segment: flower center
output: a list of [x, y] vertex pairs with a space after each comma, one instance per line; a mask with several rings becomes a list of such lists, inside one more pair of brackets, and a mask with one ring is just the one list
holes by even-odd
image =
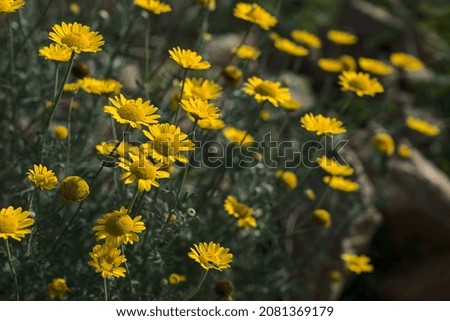
[[36, 183], [36, 185], [41, 186], [45, 186], [47, 185], [49, 181], [47, 177], [45, 175], [41, 174], [35, 174], [34, 179]]
[[212, 253], [203, 253], [200, 257], [200, 261], [201, 261], [203, 265], [207, 266], [208, 268], [219, 267], [220, 265], [220, 260], [218, 256]]
[[154, 143], [154, 147], [159, 154], [166, 156], [173, 155], [175, 151], [174, 149], [175, 149], [173, 138], [174, 138], [172, 134], [164, 133], [163, 133], [156, 137], [155, 138]]
[[145, 113], [143, 109], [138, 107], [136, 104], [132, 103], [128, 103], [118, 109], [118, 113], [121, 118], [131, 121], [135, 122], [139, 121], [143, 121], [145, 118]]
[[364, 91], [368, 89], [369, 87], [368, 83], [362, 79], [353, 79], [348, 82], [348, 83], [350, 87], [355, 89], [357, 90]]
[[11, 1], [9, 0], [0, 0], [0, 12], [5, 12], [10, 9], [11, 9]]
[[64, 36], [61, 40], [62, 43], [66, 45], [70, 48], [84, 49], [89, 47], [90, 43], [88, 38], [86, 35], [77, 33], [71, 33], [71, 34]]
[[12, 216], [0, 216], [0, 233], [13, 233], [17, 231], [19, 224], [19, 223], [16, 217]]
[[155, 179], [156, 177], [156, 169], [147, 162], [137, 161], [132, 163], [130, 167], [130, 171], [139, 179], [144, 179], [146, 180], [151, 179]]
[[110, 234], [114, 236], [122, 236], [130, 232], [132, 229], [134, 225], [133, 221], [130, 216], [126, 215], [113, 214], [107, 221], [105, 224], [105, 230]]
[[263, 81], [262, 83], [258, 85], [255, 89], [256, 92], [263, 96], [276, 97], [277, 93], [276, 88], [271, 84]]

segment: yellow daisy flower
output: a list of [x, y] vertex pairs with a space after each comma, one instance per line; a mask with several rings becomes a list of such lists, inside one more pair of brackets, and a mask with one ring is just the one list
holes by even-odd
[[274, 41], [274, 46], [279, 50], [290, 55], [297, 56], [295, 57], [305, 56], [309, 53], [308, 49], [302, 46], [297, 45], [293, 42], [288, 39], [280, 37]]
[[39, 49], [39, 55], [44, 57], [45, 59], [54, 61], [59, 62], [66, 62], [70, 60], [72, 52], [72, 50], [66, 46], [65, 46], [58, 44], [50, 44], [49, 46], [45, 46]]
[[329, 30], [327, 33], [327, 38], [334, 43], [340, 45], [350, 45], [354, 44], [358, 41], [358, 37], [355, 35], [351, 33], [339, 30]]
[[347, 270], [359, 275], [360, 274], [366, 272], [368, 273], [373, 272], [374, 268], [372, 264], [370, 264], [370, 258], [364, 255], [360, 255], [350, 254], [345, 253], [341, 255], [341, 259], [346, 263], [346, 268]]
[[259, 115], [259, 118], [264, 121], [269, 121], [271, 119], [271, 115], [269, 111], [265, 109], [261, 110], [261, 111]]
[[132, 152], [136, 155], [135, 149], [138, 148], [131, 145], [127, 142], [120, 142], [119, 146], [115, 149], [114, 153], [112, 153], [113, 150], [117, 143], [118, 142], [101, 142], [100, 144], [96, 145], [96, 149], [99, 154], [106, 156], [117, 157], [119, 156], [124, 157], [130, 152]]
[[409, 116], [406, 120], [406, 126], [411, 129], [420, 133], [427, 136], [436, 136], [440, 134], [440, 130], [438, 126], [429, 123], [423, 120]]
[[54, 133], [57, 138], [62, 141], [66, 139], [68, 136], [68, 131], [67, 127], [63, 126], [56, 126], [54, 129]]
[[101, 218], [97, 220], [98, 225], [94, 226], [92, 230], [96, 232], [96, 241], [106, 239], [106, 242], [113, 246], [118, 247], [122, 244], [132, 244], [139, 241], [138, 233], [140, 233], [146, 229], [145, 225], [141, 220], [142, 216], [138, 214], [134, 219], [129, 216], [129, 210], [122, 205], [120, 209], [106, 214]]
[[314, 201], [316, 198], [316, 196], [314, 192], [311, 188], [306, 188], [308, 189], [305, 189], [304, 193], [307, 198], [312, 201]]
[[105, 243], [102, 245], [95, 245], [92, 250], [89, 254], [92, 260], [87, 263], [94, 268], [96, 272], [101, 274], [103, 278], [116, 277], [125, 277], [126, 268], [119, 266], [127, 261], [124, 255], [121, 255], [121, 250], [109, 244]]
[[186, 281], [187, 279], [185, 275], [174, 273], [173, 273], [169, 275], [168, 280], [168, 281], [170, 285], [174, 285], [179, 284]]
[[411, 148], [408, 145], [404, 144], [400, 144], [398, 147], [398, 155], [402, 158], [407, 159], [411, 157], [412, 156], [412, 152]]
[[390, 55], [390, 60], [393, 65], [401, 69], [403, 69], [407, 71], [416, 71], [424, 68], [424, 66], [423, 62], [419, 60], [419, 59], [413, 56], [403, 52], [395, 52]]
[[[183, 93], [183, 98], [187, 99], [192, 97], [195, 98], [199, 98], [205, 100], [213, 100], [219, 98], [222, 92], [222, 87], [214, 81], [206, 79], [200, 78], [187, 78], [185, 82]], [[179, 86], [182, 87], [182, 81]], [[177, 98], [179, 99], [179, 95]]]
[[359, 184], [356, 182], [354, 182], [338, 176], [325, 176], [323, 179], [324, 182], [329, 185], [332, 189], [344, 192], [354, 192], [359, 190]]
[[310, 47], [315, 48], [321, 48], [321, 42], [320, 38], [313, 34], [305, 30], [301, 30], [297, 29], [298, 30], [293, 30], [291, 33], [291, 37], [296, 41]]
[[283, 182], [285, 186], [288, 190], [292, 190], [296, 188], [297, 186], [297, 177], [295, 173], [290, 171], [282, 171], [280, 170], [275, 173], [276, 178], [277, 178]]
[[172, 11], [172, 9], [170, 5], [162, 2], [158, 0], [134, 0], [134, 4], [144, 9], [157, 15], [158, 15]]
[[338, 73], [344, 70], [344, 66], [341, 60], [337, 59], [329, 58], [322, 58], [318, 60], [318, 66], [323, 70], [327, 72], [336, 73]]
[[324, 154], [322, 157], [317, 159], [317, 161], [320, 167], [328, 173], [328, 174], [336, 176], [349, 176], [353, 174], [355, 170], [351, 167], [347, 165], [343, 165], [339, 163], [333, 159], [329, 159]]
[[288, 88], [282, 87], [280, 82], [276, 82], [265, 80], [255, 76], [248, 79], [244, 86], [243, 91], [249, 95], [252, 95], [258, 103], [262, 103], [265, 101], [269, 101], [273, 106], [278, 107], [281, 103], [292, 99], [290, 92]]
[[357, 65], [356, 62], [356, 61], [352, 56], [348, 55], [341, 55], [339, 58], [343, 65], [343, 70], [352, 71], [356, 70]]
[[89, 27], [76, 22], [67, 24], [63, 21], [61, 25], [55, 24], [49, 34], [49, 39], [72, 50], [77, 53], [86, 52], [96, 52], [101, 51], [101, 46], [104, 45], [103, 37], [97, 32], [91, 31]]
[[62, 182], [60, 188], [60, 194], [66, 202], [79, 202], [84, 201], [88, 197], [90, 193], [90, 189], [88, 184], [85, 180], [78, 176], [67, 176]]
[[194, 149], [195, 145], [188, 137], [189, 136], [181, 131], [180, 127], [172, 124], [164, 123], [150, 126], [148, 131], [144, 130], [143, 132], [146, 137], [150, 139], [150, 142], [144, 144], [145, 149], [149, 156], [155, 160], [161, 162], [166, 165], [172, 164], [176, 161], [187, 163], [189, 159], [181, 152], [187, 152]]
[[382, 76], [391, 74], [393, 71], [392, 67], [379, 60], [374, 59], [370, 58], [360, 57], [358, 60], [360, 68], [365, 71], [374, 74]]
[[21, 207], [15, 209], [11, 205], [7, 208], [2, 208], [0, 211], [0, 237], [6, 240], [9, 238], [19, 241], [24, 238], [26, 234], [30, 234], [31, 230], [27, 228], [34, 224], [34, 220], [28, 216], [32, 214], [28, 211], [22, 211]]
[[57, 298], [61, 299], [66, 293], [70, 291], [70, 289], [67, 284], [65, 279], [61, 278], [54, 278], [48, 285], [48, 291], [50, 299], [53, 299]]
[[196, 0], [196, 1], [198, 5], [206, 8], [207, 7], [210, 11], [214, 11], [216, 7], [216, 0]]
[[163, 165], [164, 164], [160, 163], [154, 164], [150, 161], [143, 155], [139, 156], [130, 153], [129, 156], [132, 160], [130, 161], [124, 158], [120, 158], [118, 165], [126, 171], [121, 177], [125, 184], [130, 184], [134, 182], [138, 183], [138, 190], [141, 192], [146, 191], [150, 191], [152, 186], [157, 187], [161, 185], [155, 180], [163, 178], [169, 178], [170, 174], [162, 169]]
[[371, 144], [376, 148], [379, 153], [389, 156], [392, 156], [395, 150], [395, 145], [394, 141], [390, 135], [386, 133], [382, 133], [375, 135], [371, 140]]
[[187, 112], [190, 117], [194, 120], [212, 119], [216, 119], [220, 118], [220, 109], [215, 106], [211, 104], [206, 100], [195, 98], [188, 99], [183, 99], [181, 102], [181, 106], [185, 112]]
[[331, 135], [345, 133], [346, 129], [343, 127], [343, 123], [335, 118], [331, 118], [324, 116], [321, 114], [315, 115], [309, 112], [299, 119], [302, 127], [309, 131], [314, 132], [319, 136], [322, 135], [333, 136]]
[[0, 1], [0, 13], [10, 13], [15, 12], [19, 9], [23, 7], [25, 5], [25, 1], [23, 0], [4, 0]]
[[116, 121], [121, 124], [128, 124], [134, 128], [141, 129], [142, 125], [149, 126], [150, 124], [154, 124], [158, 122], [157, 120], [162, 116], [156, 113], [158, 109], [148, 100], [144, 102], [141, 97], [136, 100], [132, 99], [128, 99], [121, 94], [113, 98], [109, 98], [110, 103], [114, 106], [104, 106], [104, 112], [111, 114]]
[[115, 95], [119, 94], [122, 88], [122, 84], [118, 81], [113, 79], [98, 79], [90, 77], [85, 77], [77, 81], [81, 89], [90, 94], [100, 95], [115, 94]]
[[198, 123], [197, 123], [200, 128], [207, 130], [217, 130], [222, 129], [225, 127], [225, 123], [220, 119], [210, 118], [212, 119], [203, 119], [198, 121]]
[[174, 48], [169, 50], [170, 58], [183, 68], [188, 69], [198, 70], [202, 70], [209, 69], [211, 66], [208, 61], [202, 60], [202, 56], [194, 51], [187, 49], [182, 49], [179, 47]]
[[228, 252], [231, 251], [227, 248], [222, 247], [219, 243], [209, 242], [210, 243], [202, 242], [197, 245], [195, 243], [193, 248], [190, 248], [190, 252], [188, 254], [189, 257], [201, 265], [201, 267], [208, 271], [210, 268], [215, 269], [221, 271], [227, 268], [231, 268], [230, 264], [233, 258], [233, 254]]
[[57, 184], [58, 184], [58, 180], [55, 174], [52, 170], [48, 170], [47, 167], [40, 164], [38, 165], [34, 164], [33, 169], [29, 169], [27, 175], [28, 179], [33, 182], [36, 187], [42, 190], [51, 190], [55, 189]]
[[316, 209], [313, 213], [313, 219], [316, 224], [320, 226], [325, 228], [329, 228], [331, 224], [331, 218], [330, 214], [327, 210], [323, 209]]
[[261, 55], [261, 51], [258, 49], [252, 46], [243, 44], [237, 48], [235, 48], [231, 51], [238, 57], [241, 59], [248, 59], [255, 60]]
[[254, 228], [258, 225], [253, 215], [253, 209], [244, 204], [237, 201], [236, 197], [229, 195], [226, 199], [224, 203], [224, 207], [228, 214], [234, 216], [238, 221], [238, 226], [242, 228], [247, 228], [251, 227]]
[[343, 71], [341, 75], [339, 75], [339, 82], [342, 91], [353, 91], [357, 96], [361, 97], [365, 95], [374, 96], [378, 93], [383, 93], [384, 89], [383, 87], [376, 78], [370, 78], [370, 75], [366, 73], [351, 71]]
[[80, 14], [81, 10], [80, 5], [78, 4], [79, 3], [73, 2], [69, 4], [69, 11], [75, 15], [76, 15]]
[[228, 127], [223, 130], [223, 132], [224, 136], [231, 142], [237, 145], [241, 145], [241, 141], [243, 146], [246, 146], [251, 144], [254, 142], [254, 138], [249, 134], [245, 131], [240, 130], [232, 127]]
[[222, 70], [222, 75], [226, 81], [235, 86], [241, 82], [243, 75], [243, 73], [241, 69], [236, 66], [232, 65], [228, 65]]
[[63, 87], [63, 91], [68, 92], [76, 92], [80, 89], [80, 85], [77, 81], [76, 83], [65, 83]]
[[273, 27], [278, 23], [277, 19], [256, 3], [251, 4], [239, 2], [234, 8], [233, 14], [236, 18], [244, 20], [252, 23], [257, 25], [263, 29], [268, 30]]

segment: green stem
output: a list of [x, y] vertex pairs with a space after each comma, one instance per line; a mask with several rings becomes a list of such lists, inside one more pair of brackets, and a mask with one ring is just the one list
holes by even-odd
[[8, 239], [5, 239], [5, 248], [7, 255], [7, 257], [11, 272], [14, 280], [14, 284], [16, 300], [19, 301], [20, 299], [19, 295], [19, 291], [17, 277], [16, 271], [14, 266], [11, 253], [9, 244]]
[[[249, 134], [249, 133], [252, 129], [258, 118], [260, 113], [258, 112], [260, 111], [257, 105], [257, 109], [254, 113], [253, 118], [250, 123], [248, 127], [248, 129], [243, 137], [240, 142], [239, 144], [241, 147], [246, 138]], [[261, 111], [264, 108], [265, 104], [265, 101], [261, 107]]]
[[178, 103], [177, 110], [175, 114], [174, 124], [177, 124], [179, 112], [180, 108], [180, 104], [182, 100], [184, 91], [185, 84], [188, 71], [188, 69], [184, 69], [183, 77], [182, 79], [182, 83], [179, 100]]
[[342, 105], [342, 106], [339, 112], [338, 111], [338, 116], [339, 116], [343, 115], [350, 105], [351, 102], [354, 96], [352, 93], [351, 95], [349, 95]]
[[34, 197], [36, 193], [36, 188], [34, 188], [29, 200], [27, 208], [30, 211], [32, 211], [32, 204]]
[[327, 185], [324, 192], [322, 193], [321, 197], [317, 203], [315, 207], [317, 209], [319, 209], [325, 200], [331, 189], [328, 185]]
[[183, 301], [187, 301], [191, 299], [192, 297], [196, 295], [199, 290], [202, 286], [207, 276], [208, 270], [204, 270], [199, 282], [192, 292], [189, 295], [183, 299]]
[[149, 54], [150, 48], [149, 50], [150, 42], [150, 35], [151, 25], [150, 14], [147, 18], [147, 20], [145, 32], [145, 38], [144, 43], [145, 47], [144, 56], [144, 68], [143, 75], [144, 73], [143, 82], [143, 96], [147, 98], [146, 92], [147, 94], [146, 86], [147, 86], [149, 67]]
[[204, 36], [207, 32], [208, 28], [208, 24], [210, 12], [208, 6], [206, 6], [202, 8], [202, 14], [203, 18], [202, 19], [202, 23], [198, 37], [197, 41], [198, 49], [199, 47], [199, 51], [203, 56], [204, 42]]
[[[128, 261], [125, 261], [125, 266], [128, 282], [129, 280], [129, 284], [131, 292], [134, 293], [134, 289], [132, 280], [128, 264]], [[121, 249], [122, 255], [125, 255], [125, 248], [124, 244], [121, 244]]]
[[67, 144], [66, 159], [65, 172], [66, 176], [68, 175], [69, 171], [70, 162], [71, 146], [71, 117], [73, 105], [73, 96], [70, 101], [68, 115], [68, 119], [67, 124], [68, 122], [67, 129], [68, 129]]
[[132, 210], [133, 207], [139, 192], [139, 190], [138, 186], [136, 186], [136, 190], [134, 194], [131, 202], [128, 208], [129, 214], [131, 214]]
[[107, 278], [104, 277], [103, 280], [104, 297], [104, 300], [107, 301], [108, 301], [108, 297], [107, 282]]

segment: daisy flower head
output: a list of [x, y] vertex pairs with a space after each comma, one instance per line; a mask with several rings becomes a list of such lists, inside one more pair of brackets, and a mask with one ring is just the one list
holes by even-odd
[[0, 238], [7, 240], [9, 237], [20, 242], [26, 235], [31, 233], [31, 229], [27, 228], [34, 224], [34, 219], [30, 218], [31, 213], [28, 211], [22, 211], [22, 207], [14, 208], [10, 205], [8, 208], [4, 208], [0, 209]]
[[[111, 141], [113, 142], [102, 142], [96, 145], [96, 149], [99, 155], [100, 154], [101, 155], [114, 157], [116, 158], [120, 156], [120, 157], [124, 157], [130, 152], [134, 151], [135, 147], [131, 145], [127, 142], [121, 141], [117, 147], [116, 146], [118, 142], [117, 142]], [[135, 154], [137, 153], [132, 153]]]
[[298, 45], [288, 39], [280, 37], [278, 37], [274, 42], [274, 44], [275, 48], [283, 52], [293, 56], [299, 57], [308, 55], [309, 52], [307, 48]]
[[[219, 84], [214, 81], [206, 79], [200, 78], [186, 78], [183, 93], [183, 98], [199, 98], [205, 100], [213, 100], [219, 98], [222, 92], [222, 88]], [[180, 82], [180, 86], [181, 88], [184, 82]], [[175, 97], [179, 100], [179, 96]]]
[[353, 175], [354, 171], [355, 170], [351, 167], [347, 165], [343, 165], [336, 161], [337, 160], [327, 158], [324, 154], [322, 157], [317, 159], [317, 162], [321, 168], [329, 174], [331, 175], [338, 176], [348, 176]]
[[254, 138], [249, 134], [245, 131], [232, 127], [228, 127], [224, 129], [223, 130], [223, 135], [231, 142], [239, 146], [241, 145], [246, 146], [250, 145], [254, 142]]
[[233, 13], [236, 18], [244, 20], [257, 25], [266, 31], [273, 27], [278, 23], [277, 19], [256, 3], [251, 4], [240, 2], [234, 7]]
[[232, 85], [236, 86], [237, 85], [241, 82], [243, 75], [243, 73], [241, 69], [236, 66], [232, 65], [227, 65], [222, 71], [222, 75], [226, 81]]
[[347, 270], [356, 274], [367, 273], [373, 272], [374, 268], [372, 264], [370, 262], [370, 258], [364, 255], [358, 255], [345, 253], [341, 255], [341, 259], [346, 263], [346, 268]]
[[58, 180], [55, 174], [52, 170], [48, 170], [47, 167], [41, 164], [38, 165], [34, 164], [33, 169], [29, 169], [27, 175], [28, 179], [33, 182], [36, 187], [42, 190], [51, 190], [55, 189], [57, 184], [58, 184]]
[[339, 82], [342, 91], [353, 91], [357, 96], [361, 97], [365, 95], [371, 96], [375, 96], [375, 94], [385, 92], [383, 87], [376, 78], [370, 78], [370, 75], [366, 73], [351, 71], [343, 71], [339, 76]]
[[68, 136], [68, 131], [67, 127], [60, 125], [61, 126], [56, 126], [54, 129], [54, 133], [57, 139], [62, 141], [66, 139]]
[[124, 158], [120, 158], [118, 165], [126, 171], [121, 177], [125, 184], [137, 183], [139, 192], [147, 191], [147, 192], [151, 190], [152, 186], [156, 187], [160, 186], [157, 180], [164, 178], [169, 178], [170, 174], [160, 168], [164, 165], [161, 163], [154, 163], [147, 159], [145, 155], [138, 156], [131, 153], [129, 155], [131, 161]]
[[327, 33], [327, 38], [334, 43], [340, 45], [352, 45], [358, 42], [358, 37], [354, 34], [340, 30], [332, 29], [334, 30], [329, 30]]
[[97, 220], [98, 225], [94, 226], [92, 230], [96, 232], [96, 241], [106, 239], [106, 242], [113, 246], [118, 247], [122, 244], [132, 244], [139, 241], [138, 233], [140, 233], [146, 229], [145, 225], [141, 220], [142, 216], [139, 215], [132, 219], [129, 215], [129, 211], [122, 205], [120, 209], [106, 214], [101, 218]]
[[208, 130], [219, 130], [224, 128], [225, 127], [225, 123], [220, 119], [216, 118], [209, 118], [205, 119], [202, 119], [198, 121], [198, 126], [203, 129]]
[[406, 120], [406, 126], [411, 129], [424, 135], [429, 136], [436, 136], [440, 134], [440, 128], [437, 126], [423, 120], [409, 116]]
[[134, 4], [149, 12], [154, 13], [152, 14], [158, 15], [172, 11], [172, 9], [170, 5], [165, 3], [158, 0], [134, 0]]
[[357, 63], [355, 59], [350, 55], [345, 54], [340, 56], [339, 55], [339, 60], [342, 62], [343, 66], [343, 70], [352, 71], [356, 70], [357, 66]]
[[174, 285], [179, 284], [186, 281], [187, 279], [185, 275], [175, 273], [171, 273], [168, 278], [168, 281], [170, 285]]
[[416, 71], [424, 68], [424, 65], [422, 61], [415, 57], [406, 53], [402, 52], [395, 52], [390, 55], [390, 60], [392, 64], [398, 68], [402, 69], [406, 71]]
[[209, 62], [204, 60], [201, 55], [194, 51], [187, 49], [181, 49], [180, 47], [176, 47], [169, 50], [169, 54], [171, 59], [173, 60], [184, 69], [201, 70], [209, 69], [211, 66]]
[[275, 173], [276, 178], [283, 182], [283, 183], [288, 190], [292, 190], [296, 188], [297, 186], [297, 177], [295, 173], [291, 171], [282, 171], [280, 170]]
[[389, 134], [385, 133], [381, 133], [376, 135], [371, 139], [371, 143], [379, 153], [384, 155], [391, 156], [394, 154], [395, 148], [395, 144], [393, 139]]
[[300, 118], [301, 127], [305, 128], [308, 131], [315, 132], [319, 136], [324, 135], [324, 134], [331, 137], [332, 135], [345, 133], [346, 129], [343, 127], [343, 123], [335, 118], [326, 117], [321, 114], [316, 115], [309, 113]]
[[82, 202], [88, 197], [90, 193], [90, 189], [88, 183], [82, 178], [78, 176], [67, 176], [62, 182], [60, 188], [60, 194], [63, 199], [67, 202]]
[[338, 73], [344, 70], [344, 66], [341, 60], [340, 59], [326, 58], [320, 58], [317, 63], [319, 67], [323, 70], [327, 72], [334, 73]]
[[320, 38], [313, 34], [305, 30], [301, 30], [297, 29], [298, 30], [293, 30], [291, 33], [291, 37], [296, 41], [305, 45], [312, 48], [321, 48], [321, 42]]
[[144, 102], [142, 98], [134, 99], [128, 99], [122, 94], [113, 98], [108, 98], [112, 106], [104, 106], [104, 112], [111, 114], [116, 121], [121, 124], [128, 124], [134, 128], [141, 129], [143, 125], [148, 126], [156, 123], [161, 116], [156, 113], [158, 109], [148, 100]]
[[0, 13], [10, 13], [15, 12], [19, 9], [23, 7], [25, 5], [25, 1], [23, 0], [1, 0], [0, 3]]
[[70, 291], [70, 289], [67, 284], [65, 279], [61, 278], [54, 278], [48, 285], [48, 291], [50, 299], [53, 299], [57, 298], [61, 299], [66, 293]]
[[379, 60], [371, 58], [360, 57], [358, 60], [359, 65], [361, 69], [367, 72], [378, 75], [383, 76], [391, 74], [393, 72], [393, 68], [390, 66]]
[[95, 245], [92, 250], [89, 254], [92, 260], [87, 263], [94, 268], [96, 272], [101, 274], [103, 278], [116, 277], [125, 277], [126, 269], [120, 265], [128, 260], [121, 254], [121, 250], [113, 246], [108, 243], [104, 243], [103, 245]]
[[115, 94], [115, 95], [119, 94], [122, 88], [122, 84], [118, 81], [113, 79], [98, 79], [90, 77], [84, 77], [78, 81], [78, 84], [81, 89], [90, 94], [99, 95]]
[[180, 127], [167, 123], [150, 126], [148, 131], [144, 130], [143, 132], [146, 137], [150, 139], [149, 143], [144, 144], [145, 149], [149, 156], [155, 160], [167, 165], [173, 164], [176, 160], [184, 164], [188, 162], [188, 158], [183, 153], [194, 149], [195, 145], [188, 137], [188, 135], [182, 132]]
[[244, 86], [243, 91], [247, 94], [253, 96], [258, 103], [262, 103], [268, 100], [273, 106], [278, 107], [281, 103], [292, 99], [289, 89], [285, 87], [281, 87], [281, 83], [262, 79], [255, 76], [248, 79]]
[[243, 203], [238, 202], [235, 196], [229, 195], [226, 199], [224, 203], [224, 207], [228, 214], [235, 217], [238, 221], [238, 226], [242, 228], [251, 228], [249, 227], [256, 228], [257, 224], [253, 214], [254, 213], [252, 208], [248, 206]]
[[181, 102], [181, 107], [189, 116], [195, 120], [214, 119], [218, 119], [220, 116], [220, 109], [206, 100], [195, 98], [188, 99], [183, 99]]
[[232, 52], [236, 54], [236, 56], [240, 58], [241, 59], [246, 59], [255, 60], [261, 55], [261, 51], [257, 48], [250, 45], [243, 44], [238, 47], [233, 49]]
[[399, 156], [404, 159], [406, 159], [411, 158], [412, 154], [412, 151], [410, 147], [406, 144], [400, 144], [397, 151]]
[[193, 248], [190, 248], [190, 252], [188, 254], [189, 257], [201, 265], [201, 267], [208, 271], [210, 269], [215, 269], [221, 271], [231, 267], [230, 264], [233, 258], [233, 254], [229, 252], [229, 248], [222, 247], [219, 243], [215, 243], [211, 241], [210, 243], [203, 242], [193, 245]]
[[100, 47], [105, 44], [102, 36], [97, 32], [91, 31], [89, 27], [76, 22], [72, 23], [68, 23], [62, 22], [62, 25], [55, 24], [49, 34], [49, 39], [72, 50], [73, 51], [78, 54], [82, 52], [97, 52], [102, 50]]
[[324, 228], [326, 228], [330, 227], [331, 223], [331, 218], [330, 214], [327, 210], [323, 209], [315, 209], [313, 213], [313, 219], [316, 224]]
[[48, 60], [51, 60], [57, 62], [66, 62], [70, 60], [72, 52], [72, 50], [66, 46], [61, 45], [57, 43], [55, 44], [51, 44], [47, 46], [45, 46], [39, 49], [39, 55], [43, 57]]
[[349, 192], [355, 192], [359, 190], [359, 184], [356, 182], [351, 181], [339, 176], [324, 176], [323, 181], [333, 189], [339, 191], [351, 193]]

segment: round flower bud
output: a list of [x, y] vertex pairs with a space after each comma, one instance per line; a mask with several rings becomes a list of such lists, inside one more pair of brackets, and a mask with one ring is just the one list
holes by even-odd
[[73, 66], [71, 71], [74, 76], [79, 79], [83, 79], [85, 77], [89, 76], [90, 70], [89, 66], [87, 64], [80, 62], [78, 62]]
[[85, 180], [78, 176], [68, 176], [62, 181], [60, 189], [60, 194], [66, 202], [80, 202], [86, 199], [89, 195], [90, 191], [89, 186]]
[[220, 280], [215, 283], [214, 289], [215, 293], [220, 297], [227, 300], [232, 300], [232, 295], [234, 290], [234, 286], [232, 282], [226, 279], [222, 280]]
[[242, 79], [243, 75], [242, 70], [237, 67], [233, 65], [228, 65], [223, 69], [222, 74], [225, 80], [233, 85], [236, 85], [240, 83]]
[[56, 126], [54, 130], [55, 136], [60, 140], [65, 140], [67, 138], [68, 134], [68, 129], [64, 126]]

